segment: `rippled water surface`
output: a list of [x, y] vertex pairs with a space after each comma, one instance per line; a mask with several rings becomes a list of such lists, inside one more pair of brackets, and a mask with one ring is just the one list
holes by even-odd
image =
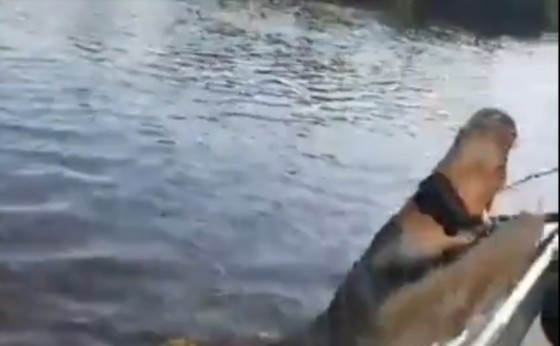
[[[4, 1], [0, 3], [0, 345], [155, 345], [164, 339], [182, 335], [198, 336], [281, 332], [308, 319], [325, 305], [347, 268], [366, 246], [378, 228], [446, 149], [457, 127], [477, 108], [494, 104], [509, 110], [519, 123], [523, 139], [511, 162], [513, 178], [558, 164], [558, 45], [556, 37], [527, 42], [508, 39], [479, 43], [466, 35], [404, 35], [377, 22], [372, 13], [329, 7], [264, 7], [244, 1], [144, 1], [74, 0]], [[535, 208], [528, 200], [544, 199], [546, 207], [558, 210], [557, 177], [523, 193], [524, 197], [508, 200], [508, 208]]]

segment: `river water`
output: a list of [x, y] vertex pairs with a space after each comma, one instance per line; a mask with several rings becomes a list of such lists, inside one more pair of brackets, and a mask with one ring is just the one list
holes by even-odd
[[[404, 33], [382, 25], [374, 13], [326, 6], [261, 5], [257, 2], [204, 0], [118, 1], [77, 0], [9, 1], [0, 1], [0, 345], [156, 345], [167, 338], [230, 335], [279, 334], [309, 319], [325, 305], [347, 269], [367, 245], [375, 232], [446, 150], [457, 127], [479, 107], [497, 105], [512, 113], [520, 125], [521, 143], [512, 158], [511, 179], [558, 165], [558, 38], [547, 36], [534, 42], [504, 38], [481, 42], [463, 33]], [[558, 182], [556, 177], [538, 187], [523, 190], [522, 197], [508, 199], [506, 209], [535, 209], [536, 200], [543, 200], [546, 208], [558, 210]]]

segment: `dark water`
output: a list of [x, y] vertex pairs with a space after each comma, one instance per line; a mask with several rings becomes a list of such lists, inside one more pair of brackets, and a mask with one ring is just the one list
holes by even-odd
[[[155, 345], [164, 339], [182, 335], [199, 336], [234, 334], [279, 333], [309, 318], [325, 305], [340, 279], [383, 222], [445, 150], [457, 126], [479, 107], [497, 104], [511, 112], [520, 124], [523, 140], [511, 163], [513, 178], [558, 164], [558, 43], [555, 36], [528, 43], [505, 39], [479, 44], [465, 34], [440, 38], [427, 34], [405, 36], [378, 23], [370, 13], [323, 7], [299, 11], [294, 7], [260, 8], [242, 1], [123, 1], [95, 0], [7, 1], [0, 1], [0, 345]], [[535, 208], [530, 199], [544, 199], [546, 208], [557, 209], [557, 177], [550, 182], [524, 192], [523, 198], [509, 200], [508, 208]]]

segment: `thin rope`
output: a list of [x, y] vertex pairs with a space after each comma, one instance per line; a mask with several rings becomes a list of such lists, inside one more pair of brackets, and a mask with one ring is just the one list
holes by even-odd
[[553, 174], [558, 173], [559, 169], [560, 168], [556, 167], [547, 170], [531, 174], [526, 176], [521, 179], [515, 181], [503, 188], [503, 190], [508, 190], [513, 189], [530, 181], [544, 177]]

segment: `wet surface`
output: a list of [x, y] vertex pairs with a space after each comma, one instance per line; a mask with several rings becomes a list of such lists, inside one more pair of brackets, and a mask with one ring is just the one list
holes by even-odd
[[[522, 143], [512, 158], [512, 178], [558, 165], [558, 45], [556, 36], [535, 41], [495, 40], [481, 43], [466, 35], [421, 33], [404, 35], [380, 24], [373, 13], [327, 6], [267, 6], [241, 1], [69, 1], [0, 1], [0, 345], [155, 345], [164, 339], [181, 336], [278, 334], [309, 319], [326, 304], [338, 282], [381, 225], [445, 151], [457, 127], [479, 107], [500, 106], [512, 113], [519, 123]], [[523, 197], [509, 200], [506, 209], [535, 208], [534, 200], [542, 199], [546, 209], [558, 210], [557, 179], [523, 191]]]

